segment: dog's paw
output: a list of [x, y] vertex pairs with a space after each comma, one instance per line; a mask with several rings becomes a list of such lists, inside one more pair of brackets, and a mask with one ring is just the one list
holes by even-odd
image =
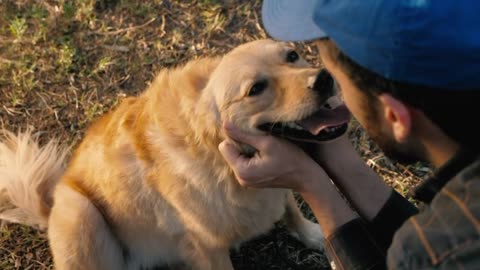
[[310, 248], [318, 249], [323, 251], [324, 247], [325, 239], [322, 231], [319, 225], [319, 224], [313, 222], [309, 220], [305, 219], [302, 225], [297, 230], [295, 234], [300, 241]]

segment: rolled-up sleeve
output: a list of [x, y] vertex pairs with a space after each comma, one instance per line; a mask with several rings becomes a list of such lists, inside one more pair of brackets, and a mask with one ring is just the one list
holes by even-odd
[[327, 238], [326, 249], [327, 254], [333, 269], [386, 269], [386, 256], [387, 250], [397, 229], [410, 217], [419, 212], [416, 208], [402, 196], [396, 192], [392, 190], [392, 194], [374, 219], [370, 222], [366, 222], [362, 218], [358, 218], [340, 227], [331, 235]]

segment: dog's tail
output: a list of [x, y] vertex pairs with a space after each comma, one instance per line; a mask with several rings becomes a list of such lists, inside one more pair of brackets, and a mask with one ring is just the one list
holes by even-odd
[[56, 141], [51, 141], [42, 147], [39, 146], [38, 137], [32, 134], [32, 130], [29, 128], [24, 132], [16, 135], [8, 131], [0, 130], [0, 221], [20, 223], [42, 229], [47, 227], [49, 213], [53, 203], [52, 193], [55, 186], [65, 170], [66, 157], [68, 152], [67, 149], [60, 147]]

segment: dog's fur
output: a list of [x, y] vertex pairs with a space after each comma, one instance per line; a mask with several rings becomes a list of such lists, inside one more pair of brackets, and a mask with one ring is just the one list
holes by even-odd
[[[51, 143], [41, 148], [30, 132], [18, 135], [6, 132], [5, 140], [0, 143], [0, 218], [39, 227], [48, 227], [48, 235], [56, 269], [62, 270], [87, 269], [93, 270], [120, 269], [137, 269], [181, 262], [194, 269], [207, 270], [233, 269], [229, 257], [231, 247], [271, 229], [283, 216], [287, 224], [307, 246], [321, 248], [323, 238], [319, 225], [304, 218], [297, 207], [292, 192], [284, 189], [254, 189], [241, 187], [218, 150], [219, 143], [225, 139], [221, 124], [227, 119], [243, 130], [253, 133], [262, 133], [256, 127], [263, 122], [290, 121], [299, 119], [313, 112], [319, 103], [309, 84], [320, 70], [311, 68], [303, 59], [288, 64], [285, 59], [290, 46], [266, 39], [241, 45], [223, 57], [194, 60], [181, 67], [161, 72], [146, 91], [138, 97], [127, 98], [113, 111], [101, 117], [88, 129], [83, 140], [67, 163], [65, 151]], [[259, 96], [248, 96], [248, 89], [258, 79], [268, 79], [268, 87]]]

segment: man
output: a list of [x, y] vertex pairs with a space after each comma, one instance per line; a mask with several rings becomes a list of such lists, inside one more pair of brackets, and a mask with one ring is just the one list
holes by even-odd
[[480, 269], [480, 178], [479, 131], [473, 131], [480, 115], [476, 108], [480, 100], [480, 2], [464, 0], [451, 1], [425, 0], [355, 0], [317, 1], [265, 0], [262, 9], [262, 17], [265, 28], [272, 37], [286, 41], [313, 41], [317, 44], [321, 61], [340, 87], [346, 105], [352, 114], [384, 151], [389, 156], [404, 162], [421, 160], [431, 163], [436, 169], [434, 177], [427, 179], [415, 189], [414, 196], [426, 206], [420, 211], [383, 182], [377, 175], [364, 164], [345, 136], [332, 142], [316, 145], [314, 159], [289, 142], [269, 136], [256, 136], [242, 133], [229, 124], [224, 125], [231, 139], [249, 144], [259, 151], [251, 158], [241, 154], [229, 139], [221, 143], [219, 149], [236, 174], [240, 185], [257, 188], [273, 187], [290, 188], [300, 193], [312, 209], [326, 237], [326, 252], [335, 269]]

